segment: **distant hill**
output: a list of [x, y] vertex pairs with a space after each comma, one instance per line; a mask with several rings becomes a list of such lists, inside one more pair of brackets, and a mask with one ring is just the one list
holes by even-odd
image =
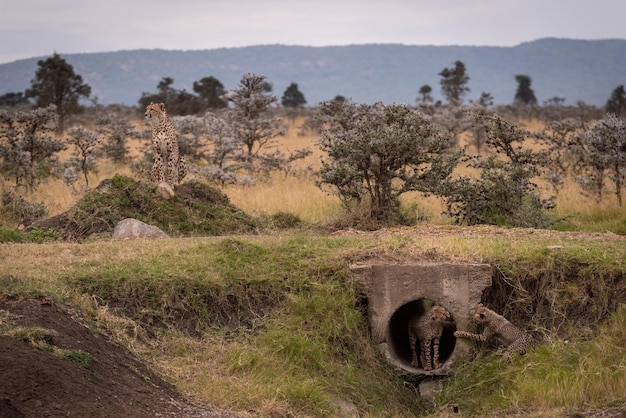
[[[434, 98], [441, 99], [439, 72], [459, 60], [464, 63], [470, 78], [468, 100], [477, 100], [483, 91], [491, 93], [497, 104], [511, 104], [517, 87], [515, 74], [529, 75], [539, 103], [556, 96], [566, 98], [565, 104], [575, 104], [579, 101], [598, 106], [604, 105], [615, 87], [626, 83], [626, 40], [600, 40], [594, 41], [546, 38], [512, 47], [449, 46], [414, 46], [395, 44], [377, 44], [319, 47], [273, 45], [188, 51], [174, 50], [134, 50], [102, 53], [60, 54], [92, 88], [92, 94], [103, 104], [117, 103], [135, 106], [142, 92], [156, 92], [157, 83], [166, 75], [174, 79], [174, 88], [192, 90], [192, 83], [206, 76], [213, 76], [222, 82], [227, 90], [235, 89], [242, 75], [248, 72], [266, 75], [273, 86], [273, 92], [279, 99], [289, 84], [295, 81], [310, 105], [342, 95], [360, 103], [372, 103], [377, 101], [414, 104], [420, 87], [425, 84], [432, 86]], [[0, 94], [23, 91], [28, 88], [37, 68], [37, 61], [48, 57], [36, 57], [0, 65]]]

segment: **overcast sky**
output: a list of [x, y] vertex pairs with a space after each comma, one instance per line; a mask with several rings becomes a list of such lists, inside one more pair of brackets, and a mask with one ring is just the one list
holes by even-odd
[[626, 0], [298, 0], [0, 0], [0, 63], [58, 53], [104, 52], [148, 48], [195, 50], [268, 44], [323, 46], [374, 43], [400, 43], [408, 45], [456, 45], [511, 46], [545, 37], [584, 39], [626, 38]]

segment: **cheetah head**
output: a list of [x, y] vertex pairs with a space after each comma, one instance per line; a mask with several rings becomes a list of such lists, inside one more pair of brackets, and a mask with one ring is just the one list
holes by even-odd
[[145, 114], [145, 118], [149, 120], [153, 119], [166, 114], [165, 108], [165, 104], [163, 103], [150, 103], [146, 108]]
[[479, 305], [476, 309], [473, 316], [474, 321], [478, 324], [483, 324], [487, 322], [488, 322], [488, 315], [487, 317], [488, 308], [482, 305]]
[[434, 305], [429, 311], [429, 317], [432, 322], [443, 324], [449, 323], [453, 322], [451, 315], [449, 311], [443, 307], [438, 305]]

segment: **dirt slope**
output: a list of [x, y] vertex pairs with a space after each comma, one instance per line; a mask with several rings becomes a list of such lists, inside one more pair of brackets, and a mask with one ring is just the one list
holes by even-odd
[[4, 321], [0, 320], [0, 329], [8, 326], [6, 318], [10, 318], [11, 327], [29, 327], [36, 326], [51, 331], [46, 341], [52, 347], [79, 350], [90, 355], [93, 360], [87, 368], [76, 362], [64, 360], [50, 352], [18, 338], [0, 335], [0, 417], [177, 417], [232, 417], [226, 413], [196, 406], [186, 401], [172, 386], [150, 371], [129, 353], [83, 325], [73, 317], [67, 309], [45, 300], [9, 300], [0, 298], [0, 312]]

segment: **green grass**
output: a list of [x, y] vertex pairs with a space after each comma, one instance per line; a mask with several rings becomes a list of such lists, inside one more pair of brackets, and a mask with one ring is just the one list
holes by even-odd
[[51, 230], [47, 230], [39, 228], [35, 228], [27, 232], [20, 231], [15, 229], [0, 226], [0, 243], [6, 243], [11, 242], [20, 243], [24, 243], [28, 242], [33, 243], [42, 243], [51, 242], [61, 238], [61, 234]]
[[[625, 300], [626, 247], [623, 240], [610, 235], [582, 236], [575, 234], [490, 227], [461, 228], [446, 226], [421, 230], [339, 236], [324, 236], [303, 232], [262, 236], [195, 238], [152, 241], [97, 241], [85, 243], [0, 244], [2, 294], [25, 295], [44, 294], [82, 309], [94, 327], [106, 330], [114, 339], [142, 357], [192, 399], [251, 416], [338, 416], [341, 408], [358, 411], [363, 416], [413, 416], [426, 414], [412, 382], [403, 379], [389, 366], [369, 338], [366, 301], [348, 268], [351, 263], [372, 259], [408, 262], [433, 259], [460, 262], [488, 262], [494, 266], [494, 287], [484, 296], [489, 303], [500, 308], [515, 322], [540, 329], [550, 343], [510, 363], [501, 363], [498, 357], [488, 356], [461, 368], [447, 383], [438, 405], [446, 405], [466, 396], [461, 410], [483, 413], [527, 405], [549, 408], [601, 406], [622, 400], [618, 395], [592, 396], [572, 391], [573, 399], [533, 388], [558, 387], [557, 381], [568, 382], [574, 377], [612, 371], [613, 380], [588, 379], [585, 393], [607, 393], [609, 383], [618, 389], [624, 362], [613, 349], [612, 357], [601, 357], [601, 370], [586, 365], [585, 360], [600, 355], [592, 347], [624, 344], [616, 337], [619, 326], [596, 332]], [[561, 250], [548, 250], [548, 245], [561, 245]], [[481, 405], [471, 404], [478, 397]]]
[[89, 370], [93, 361], [93, 357], [88, 353], [81, 350], [73, 349], [64, 349], [60, 351], [59, 356], [62, 360], [67, 361], [71, 363], [75, 363]]
[[23, 342], [45, 351], [49, 352], [61, 359], [72, 363], [76, 363], [85, 368], [89, 369], [93, 360], [92, 355], [81, 350], [60, 348], [55, 345], [54, 340], [57, 335], [56, 331], [36, 326], [16, 326], [13, 322], [17, 317], [12, 317], [5, 311], [0, 311], [0, 335], [12, 338]]
[[457, 404], [463, 413], [472, 416], [513, 408], [525, 408], [550, 411], [558, 409], [571, 412], [590, 407], [599, 408], [612, 405], [626, 405], [626, 354], [623, 349], [626, 342], [626, 305], [622, 305], [609, 322], [601, 327], [596, 337], [586, 341], [572, 341], [556, 339], [540, 346], [523, 357], [515, 357], [511, 363], [504, 362], [500, 356], [490, 355], [458, 370], [455, 376], [445, 381], [445, 387], [438, 399], [439, 406]]

